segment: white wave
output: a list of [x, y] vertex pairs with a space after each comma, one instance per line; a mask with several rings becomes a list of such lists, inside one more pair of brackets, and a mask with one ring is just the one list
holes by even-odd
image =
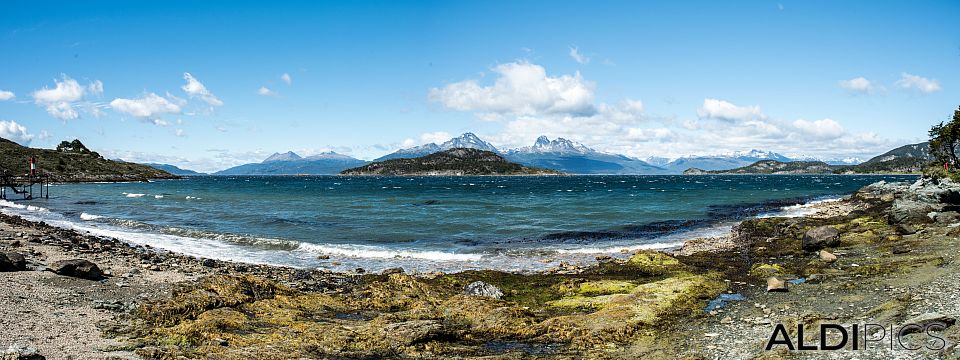
[[156, 199], [160, 199], [164, 198], [164, 195], [155, 195], [154, 198]]
[[558, 249], [556, 253], [565, 254], [605, 254], [610, 253], [633, 252], [639, 250], [655, 250], [675, 248], [683, 245], [683, 241], [678, 242], [660, 242], [656, 243], [625, 246], [595, 247], [571, 249]]
[[126, 197], [133, 198], [142, 197], [146, 195], [147, 194], [139, 193], [126, 193]]
[[780, 217], [798, 217], [807, 216], [815, 214], [820, 210], [815, 207], [821, 204], [841, 201], [845, 197], [829, 197], [814, 200], [804, 203], [782, 207], [777, 211], [758, 215], [757, 218]]
[[96, 215], [90, 214], [84, 212], [80, 214], [80, 219], [86, 221], [91, 221], [103, 218], [103, 216]]
[[26, 205], [18, 204], [10, 201], [4, 200], [0, 200], [0, 206], [18, 209], [26, 209]]
[[478, 254], [461, 254], [437, 251], [387, 250], [379, 247], [358, 245], [326, 245], [305, 243], [301, 243], [299, 249], [321, 254], [336, 255], [359, 258], [396, 259], [394, 258], [409, 259], [414, 259], [438, 261], [477, 261], [481, 260], [482, 256]]

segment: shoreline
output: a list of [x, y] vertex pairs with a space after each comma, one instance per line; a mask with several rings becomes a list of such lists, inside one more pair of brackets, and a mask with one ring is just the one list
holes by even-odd
[[[436, 290], [422, 290], [432, 295], [434, 291], [446, 294], [462, 289], [463, 283], [478, 279], [495, 284], [504, 289], [504, 300], [480, 300], [476, 298], [465, 299], [455, 296], [449, 300], [466, 307], [460, 301], [480, 302], [475, 304], [497, 304], [501, 306], [514, 302], [524, 306], [546, 306], [543, 314], [534, 313], [535, 321], [555, 322], [546, 329], [558, 329], [560, 319], [582, 319], [574, 323], [562, 325], [574, 330], [583, 324], [594, 323], [598, 326], [616, 326], [603, 320], [588, 320], [606, 311], [581, 313], [579, 305], [572, 308], [563, 307], [563, 301], [583, 301], [589, 299], [590, 293], [569, 297], [564, 294], [564, 283], [576, 279], [589, 279], [584, 283], [580, 283], [581, 292], [587, 284], [610, 286], [622, 283], [621, 267], [637, 263], [639, 255], [656, 261], [658, 271], [641, 270], [641, 278], [647, 278], [660, 288], [669, 289], [672, 279], [694, 279], [698, 282], [680, 284], [709, 291], [694, 298], [699, 299], [705, 295], [712, 299], [717, 293], [744, 294], [750, 301], [731, 301], [723, 308], [690, 316], [685, 310], [644, 326], [656, 326], [654, 341], [661, 349], [654, 351], [643, 346], [631, 345], [609, 354], [669, 354], [673, 356], [698, 354], [702, 356], [744, 358], [746, 354], [762, 354], [759, 344], [769, 336], [770, 324], [777, 321], [787, 321], [790, 316], [801, 316], [803, 311], [833, 310], [833, 316], [839, 320], [861, 311], [867, 313], [891, 301], [902, 302], [888, 294], [910, 293], [922, 289], [924, 296], [919, 300], [907, 301], [908, 305], [898, 312], [896, 319], [902, 320], [947, 306], [943, 309], [960, 309], [960, 301], [957, 290], [946, 291], [939, 284], [956, 280], [957, 276], [949, 275], [954, 267], [943, 268], [945, 264], [960, 264], [947, 260], [946, 256], [957, 257], [955, 253], [936, 249], [948, 248], [956, 245], [931, 243], [923, 238], [932, 236], [938, 239], [954, 230], [953, 223], [926, 223], [914, 234], [900, 235], [891, 227], [881, 227], [863, 219], [874, 219], [876, 211], [881, 211], [910, 191], [907, 185], [871, 192], [872, 184], [846, 199], [813, 204], [816, 213], [793, 217], [752, 218], [738, 223], [729, 235], [721, 238], [687, 240], [682, 248], [665, 258], [660, 258], [661, 252], [639, 250], [627, 261], [598, 256], [597, 264], [583, 267], [563, 266], [556, 272], [541, 272], [521, 274], [502, 273], [488, 270], [449, 274], [437, 273], [426, 273], [413, 276], [406, 275], [400, 269], [391, 269], [379, 274], [356, 274], [319, 270], [310, 270], [268, 265], [258, 265], [206, 259], [159, 250], [148, 246], [133, 246], [114, 239], [101, 238], [36, 222], [30, 222], [16, 216], [0, 214], [0, 252], [17, 252], [26, 256], [28, 271], [0, 272], [5, 279], [0, 296], [0, 314], [0, 350], [13, 345], [32, 348], [51, 359], [64, 358], [68, 355], [81, 358], [113, 356], [119, 358], [149, 358], [172, 351], [183, 354], [251, 354], [224, 344], [243, 344], [244, 338], [231, 335], [228, 327], [214, 331], [221, 337], [220, 345], [208, 348], [204, 341], [182, 345], [175, 348], [151, 345], [150, 339], [172, 330], [155, 329], [147, 331], [146, 344], [139, 335], [119, 336], [125, 328], [141, 321], [143, 306], [158, 306], [182, 293], [184, 284], [198, 285], [211, 278], [245, 278], [260, 279], [278, 284], [282, 292], [291, 291], [313, 299], [318, 296], [325, 301], [343, 298], [347, 305], [328, 305], [352, 308], [353, 296], [383, 296], [400, 299], [409, 296], [400, 284], [420, 284]], [[585, 349], [592, 351], [609, 351], [580, 342], [578, 335], [563, 336], [550, 330], [540, 330], [549, 338], [538, 340], [521, 340], [521, 344], [547, 342], [573, 343], [555, 348], [544, 345], [536, 345], [532, 348], [509, 346], [505, 349], [487, 350], [456, 346], [475, 346], [471, 340], [453, 347], [423, 348], [424, 344], [431, 346], [437, 341], [444, 342], [444, 334], [435, 340], [381, 344], [377, 343], [363, 343], [373, 351], [384, 347], [405, 353], [415, 348], [417, 352], [430, 351], [440, 357], [463, 353], [476, 355], [492, 351], [492, 354], [541, 354], [534, 357], [561, 357], [575, 356]], [[837, 222], [853, 235], [843, 235], [844, 245], [837, 249], [830, 249], [841, 259], [832, 265], [818, 264], [812, 270], [823, 274], [816, 280], [805, 270], [791, 270], [796, 266], [803, 267], [810, 255], [800, 255], [793, 250], [780, 250], [779, 237], [792, 231], [796, 224]], [[106, 274], [104, 280], [94, 281], [58, 275], [41, 269], [53, 262], [73, 258], [87, 259], [97, 264]], [[910, 251], [898, 253], [897, 249], [890, 260], [895, 268], [917, 264], [920, 274], [914, 271], [887, 273], [871, 264], [890, 256], [876, 257], [871, 240], [859, 240], [867, 232], [872, 240], [878, 236], [896, 237], [895, 242], [909, 246]], [[765, 293], [760, 287], [760, 281], [751, 275], [751, 264], [770, 262], [783, 264], [775, 266], [776, 272], [787, 279], [806, 279], [807, 283], [790, 286], [790, 293]], [[425, 306], [415, 302], [390, 305], [384, 308], [361, 306], [357, 318], [349, 317], [335, 321], [358, 325], [366, 324], [372, 315], [399, 306]], [[736, 266], [744, 270], [724, 269], [725, 263], [737, 260], [731, 254], [747, 252], [758, 261]], [[351, 352], [337, 352], [350, 347], [342, 343], [345, 348], [321, 350], [320, 355], [349, 357], [375, 355], [381, 353]], [[538, 292], [544, 289], [556, 289], [560, 285], [561, 292], [551, 296], [548, 301], [536, 296], [528, 298], [526, 291]], [[508, 335], [496, 335], [493, 340], [503, 336], [524, 338], [528, 336], [514, 328], [517, 324], [509, 325]], [[676, 303], [659, 299], [655, 306], [680, 307], [687, 309], [686, 302]], [[524, 289], [539, 281], [547, 281], [554, 285], [534, 291]], [[906, 355], [902, 352], [866, 353], [867, 358], [883, 358], [891, 354]], [[597, 338], [604, 343], [626, 341], [620, 338], [605, 335]], [[707, 279], [700, 276], [722, 276], [724, 281], [699, 284]], [[663, 343], [671, 339], [689, 339], [682, 345]], [[412, 320], [387, 326], [414, 326], [409, 322], [427, 320]], [[694, 309], [701, 309], [706, 300], [696, 300]], [[479, 310], [479, 316], [490, 316], [491, 309]], [[602, 290], [601, 295], [610, 291], [615, 295], [623, 291], [635, 290]], [[929, 253], [936, 255], [941, 260], [931, 263]], [[889, 254], [890, 245], [879, 244], [881, 249]], [[434, 327], [435, 323], [415, 323], [419, 326]], [[947, 331], [947, 336], [956, 336], [960, 341], [960, 334]], [[856, 297], [857, 307], [846, 307]], [[955, 235], [947, 235], [954, 242], [960, 242]], [[393, 339], [393, 333], [378, 336]], [[601, 309], [608, 309], [606, 305], [595, 304]], [[666, 279], [654, 274], [668, 274]], [[433, 339], [432, 335], [422, 334], [427, 339]], [[376, 291], [387, 291], [382, 295], [377, 295]], [[473, 336], [489, 336], [482, 332]], [[508, 324], [514, 320], [500, 319]], [[676, 263], [674, 257], [681, 262], [677, 265], [668, 265]], [[768, 235], [753, 235], [771, 231]], [[394, 331], [409, 331], [394, 327]], [[380, 289], [378, 283], [389, 287]], [[675, 266], [681, 266], [684, 270], [677, 270]], [[846, 288], [852, 285], [857, 291]], [[721, 285], [724, 290], [717, 291]]]

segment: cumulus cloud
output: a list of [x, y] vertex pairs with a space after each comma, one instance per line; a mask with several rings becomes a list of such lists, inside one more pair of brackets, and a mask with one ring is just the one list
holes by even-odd
[[429, 99], [451, 110], [476, 112], [480, 115], [523, 115], [566, 114], [585, 116], [593, 114], [596, 110], [593, 104], [594, 84], [583, 79], [579, 72], [572, 75], [548, 76], [542, 66], [525, 62], [515, 62], [499, 65], [491, 70], [499, 76], [491, 86], [483, 86], [476, 80], [469, 80], [453, 83], [441, 88], [434, 88], [429, 91]]
[[791, 124], [801, 133], [819, 139], [834, 139], [844, 135], [845, 131], [843, 127], [837, 122], [828, 118], [820, 120], [810, 121], [800, 119], [796, 120]]
[[578, 48], [574, 46], [571, 46], [569, 52], [569, 56], [575, 61], [580, 64], [588, 64], [591, 60], [589, 56], [580, 53]]
[[278, 93], [264, 86], [262, 86], [257, 90], [257, 94], [263, 96], [278, 96]]
[[901, 78], [896, 83], [896, 85], [905, 90], [911, 90], [926, 94], [940, 91], [941, 87], [938, 81], [934, 79], [925, 78], [920, 76], [907, 73], [901, 73]]
[[871, 81], [863, 77], [857, 77], [852, 79], [839, 81], [839, 85], [840, 87], [849, 91], [852, 93], [867, 94], [873, 93], [875, 91], [876, 85]]
[[0, 90], [0, 101], [5, 101], [15, 99], [15, 93], [11, 91]]
[[287, 73], [283, 73], [280, 77], [281, 80], [288, 85], [290, 85], [292, 84], [292, 80], [291, 76]]
[[102, 94], [103, 88], [103, 82], [96, 80], [85, 87], [80, 85], [77, 81], [63, 74], [60, 81], [55, 80], [55, 87], [51, 88], [45, 87], [32, 93], [32, 97], [37, 105], [44, 107], [48, 114], [54, 117], [65, 121], [79, 118], [79, 114], [75, 107], [76, 103], [81, 101], [87, 93], [98, 96]]
[[110, 107], [117, 111], [145, 120], [148, 120], [157, 125], [165, 125], [169, 123], [160, 119], [159, 117], [165, 114], [176, 114], [181, 112], [181, 106], [176, 104], [165, 98], [152, 93], [150, 93], [138, 99], [129, 99], [117, 98], [110, 102]]
[[746, 121], [766, 118], [758, 106], [738, 106], [726, 101], [709, 98], [704, 100], [703, 104], [697, 111], [698, 117], [702, 119], [706, 118], [723, 120], [736, 122], [737, 121]]
[[27, 146], [35, 136], [27, 131], [26, 127], [14, 121], [10, 121], [0, 120], [0, 138], [7, 139], [18, 143]]
[[184, 79], [188, 82], [180, 88], [190, 96], [190, 97], [199, 98], [205, 102], [213, 106], [222, 106], [223, 102], [219, 99], [202, 84], [199, 80], [192, 76], [189, 72], [184, 72]]

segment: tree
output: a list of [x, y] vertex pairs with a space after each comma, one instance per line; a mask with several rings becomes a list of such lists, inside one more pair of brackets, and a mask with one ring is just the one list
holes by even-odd
[[946, 123], [941, 123], [932, 127], [929, 132], [930, 140], [929, 144], [931, 153], [939, 162], [950, 165], [951, 169], [953, 169], [960, 165], [957, 156], [958, 147], [960, 147], [960, 107], [954, 113], [952, 120]]

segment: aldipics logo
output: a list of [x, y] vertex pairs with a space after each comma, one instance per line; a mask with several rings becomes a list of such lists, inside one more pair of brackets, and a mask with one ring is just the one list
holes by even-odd
[[[765, 347], [767, 351], [784, 347], [790, 351], [831, 350], [867, 350], [872, 348], [887, 347], [892, 350], [920, 350], [924, 348], [931, 350], [943, 350], [946, 346], [946, 340], [939, 334], [952, 324], [941, 322], [931, 322], [923, 324], [910, 323], [899, 326], [875, 324], [868, 323], [845, 326], [839, 324], [819, 323], [819, 341], [809, 342], [804, 335], [804, 323], [798, 323], [794, 339], [783, 324], [777, 324]], [[915, 344], [919, 342], [904, 342], [904, 336], [918, 333], [923, 334], [929, 338], [920, 345]]]

